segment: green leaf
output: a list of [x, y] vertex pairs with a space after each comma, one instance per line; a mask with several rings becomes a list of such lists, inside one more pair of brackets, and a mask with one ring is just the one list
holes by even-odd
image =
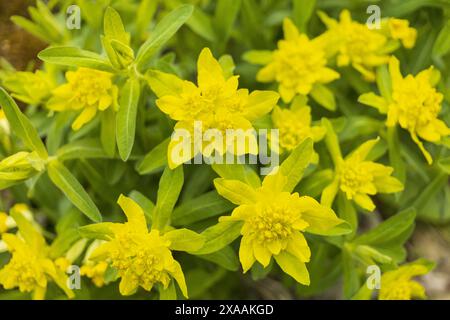
[[325, 141], [328, 150], [335, 165], [335, 166], [339, 164], [342, 160], [342, 155], [338, 138], [330, 121], [326, 118], [322, 118], [322, 124], [324, 128], [326, 128], [327, 134], [326, 132]]
[[170, 140], [170, 138], [168, 138], [155, 147], [150, 152], [146, 154], [142, 161], [137, 164], [137, 169], [138, 173], [142, 175], [149, 174], [153, 173], [162, 167], [167, 166], [167, 151]]
[[231, 31], [240, 9], [241, 4], [241, 0], [218, 0], [216, 5], [215, 14], [213, 22], [214, 24], [216, 33], [218, 37], [218, 41], [224, 44], [226, 43], [229, 37]]
[[176, 230], [170, 231], [164, 234], [164, 238], [170, 241], [170, 246], [169, 246], [171, 250], [180, 251], [197, 251], [203, 247], [205, 240], [203, 236], [193, 231], [186, 229], [178, 229]]
[[84, 159], [91, 159], [89, 158], [98, 159], [102, 159], [111, 158], [105, 151], [98, 139], [94, 138], [85, 138], [87, 139], [78, 140], [65, 145], [57, 151], [56, 156], [61, 160]]
[[[414, 209], [408, 209], [394, 215], [381, 223], [373, 229], [356, 238], [353, 243], [361, 245], [362, 244], [376, 246], [382, 246], [387, 243], [394, 242], [401, 237], [399, 236], [404, 236], [404, 232], [410, 230], [414, 225], [416, 214]], [[401, 241], [397, 241], [397, 244], [402, 245]], [[407, 239], [401, 239], [404, 241]]]
[[205, 13], [200, 9], [195, 7], [190, 18], [187, 20], [186, 24], [193, 32], [207, 40], [213, 43], [216, 42], [216, 36], [215, 31], [213, 27], [212, 17]]
[[361, 285], [360, 283], [359, 274], [357, 269], [351, 252], [346, 249], [344, 249], [342, 253], [343, 278], [344, 280], [343, 286], [344, 296], [347, 299], [355, 295], [355, 294], [359, 289]]
[[214, 263], [230, 271], [237, 271], [239, 268], [239, 261], [237, 256], [233, 249], [229, 246], [225, 246], [225, 247], [215, 252], [208, 254], [201, 255], [197, 255], [197, 257], [201, 258]]
[[104, 21], [104, 32], [105, 36], [112, 38], [110, 39], [115, 39], [125, 44], [129, 44], [129, 36], [125, 29], [120, 16], [116, 10], [111, 7], [107, 7], [105, 12]]
[[153, 56], [178, 30], [190, 17], [193, 11], [193, 5], [182, 5], [177, 8], [165, 16], [163, 18], [152, 31], [149, 38], [141, 47], [138, 52], [136, 60], [137, 67], [141, 70], [146, 68], [149, 62]]
[[172, 280], [169, 284], [167, 288], [164, 288], [164, 286], [160, 284], [159, 286], [160, 300], [177, 300], [177, 294], [175, 284], [176, 283]]
[[391, 79], [387, 65], [383, 65], [377, 68], [376, 76], [376, 80], [378, 88], [382, 96], [383, 97], [389, 101], [391, 101], [392, 97], [392, 86]]
[[131, 78], [127, 80], [125, 86], [121, 89], [120, 106], [116, 120], [116, 138], [120, 156], [124, 162], [129, 158], [135, 141], [136, 121], [137, 112], [140, 94], [140, 85], [138, 79]]
[[234, 221], [222, 221], [202, 232], [202, 234], [205, 238], [205, 243], [201, 250], [192, 253], [198, 255], [209, 254], [217, 251], [223, 248], [232, 242], [239, 237], [242, 227], [243, 223]]
[[99, 223], [83, 226], [78, 228], [78, 233], [79, 233], [81, 237], [89, 239], [98, 239], [107, 241], [114, 237], [114, 233], [111, 231], [111, 227], [113, 224], [109, 222], [104, 222], [106, 223]]
[[261, 183], [260, 179], [257, 173], [249, 167], [243, 164], [213, 164], [212, 167], [215, 172], [222, 178], [229, 180], [238, 180], [243, 182], [255, 188], [260, 187]]
[[66, 230], [61, 234], [60, 234], [55, 238], [50, 247], [49, 255], [53, 258], [55, 259], [62, 256], [76, 241], [80, 239], [80, 235], [77, 229], [73, 228]]
[[116, 128], [116, 114], [113, 108], [109, 108], [101, 113], [101, 125], [100, 140], [104, 150], [107, 155], [114, 158], [116, 147], [116, 140], [115, 136]]
[[94, 203], [78, 181], [65, 166], [56, 160], [49, 162], [47, 169], [48, 169], [48, 174], [51, 180], [66, 196], [75, 206], [89, 218], [95, 222], [100, 222], [102, 219], [100, 212]]
[[438, 163], [439, 167], [447, 174], [450, 174], [450, 157], [445, 157], [447, 158], [440, 159]]
[[436, 56], [444, 56], [448, 53], [450, 52], [450, 20], [447, 20], [446, 24], [444, 26], [441, 30], [435, 42], [432, 50], [432, 54]]
[[293, 19], [295, 23], [301, 32], [306, 33], [307, 29], [307, 25], [314, 11], [314, 9], [316, 4], [316, 0], [293, 0]]
[[39, 52], [38, 57], [43, 61], [59, 65], [77, 67], [83, 67], [95, 69], [108, 72], [114, 72], [114, 70], [110, 63], [104, 58], [96, 53], [84, 50], [74, 47], [62, 46], [57, 47], [50, 47], [43, 50]]
[[169, 223], [173, 209], [176, 203], [183, 185], [184, 179], [183, 171], [183, 167], [180, 166], [173, 170], [166, 167], [160, 180], [159, 185], [157, 196], [157, 200], [156, 205], [153, 212], [153, 218], [154, 222], [152, 227], [160, 230], [164, 229]]
[[147, 219], [149, 222], [153, 220], [152, 213], [153, 211], [155, 206], [153, 202], [141, 193], [137, 191], [132, 191], [129, 195], [129, 197], [137, 203], [143, 210]]
[[325, 86], [321, 84], [316, 84], [310, 94], [313, 99], [319, 104], [325, 108], [331, 111], [335, 111], [336, 109], [336, 103], [334, 95], [332, 91]]
[[226, 200], [215, 191], [211, 191], [198, 197], [185, 202], [184, 202], [173, 211], [172, 218], [172, 223], [174, 226], [189, 225], [193, 223], [229, 212], [236, 206]]
[[284, 191], [291, 192], [296, 186], [300, 181], [302, 177], [305, 170], [309, 164], [312, 156], [313, 150], [313, 142], [311, 138], [307, 138], [299, 145], [293, 150], [286, 160], [284, 160], [279, 169], [281, 174], [287, 177], [287, 182], [284, 188]]
[[33, 126], [30, 121], [21, 111], [15, 102], [1, 86], [0, 88], [0, 104], [10, 125], [12, 130], [23, 142], [30, 150], [36, 151], [41, 158], [46, 159], [48, 158], [48, 154], [46, 149], [37, 131]]
[[394, 169], [393, 176], [399, 179], [404, 184], [406, 177], [406, 168], [405, 164], [401, 155], [401, 145], [399, 140], [397, 127], [387, 127], [387, 135], [388, 149], [390, 164]]

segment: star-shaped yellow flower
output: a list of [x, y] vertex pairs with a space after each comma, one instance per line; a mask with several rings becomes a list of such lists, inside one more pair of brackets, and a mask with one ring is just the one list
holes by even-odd
[[248, 271], [257, 260], [264, 267], [268, 266], [273, 257], [282, 270], [291, 276], [298, 282], [305, 285], [310, 283], [309, 274], [305, 264], [310, 260], [311, 252], [303, 232], [319, 233], [329, 230], [343, 222], [329, 207], [322, 206], [313, 198], [285, 191], [285, 186], [288, 179], [279, 172], [265, 177], [261, 187], [255, 188], [237, 180], [215, 179], [214, 184], [219, 194], [237, 205], [230, 216], [221, 217], [219, 221], [243, 221], [243, 226], [241, 230], [242, 238], [239, 251], [239, 256], [244, 273]]

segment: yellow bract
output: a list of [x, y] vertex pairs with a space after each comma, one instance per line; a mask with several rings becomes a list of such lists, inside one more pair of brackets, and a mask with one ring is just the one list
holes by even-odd
[[[278, 49], [267, 55], [264, 61], [265, 67], [260, 70], [257, 75], [257, 80], [261, 82], [272, 82], [276, 81], [280, 84], [278, 89], [283, 101], [290, 102], [297, 94], [304, 95], [308, 95], [313, 89], [315, 85], [328, 83], [340, 77], [337, 72], [327, 67], [327, 56], [324, 39], [320, 37], [313, 39], [309, 39], [305, 34], [301, 34], [289, 18], [285, 18], [283, 23], [284, 39], [278, 42]], [[248, 59], [252, 62], [258, 63], [259, 61], [250, 59]], [[252, 54], [258, 53], [257, 51]]]
[[0, 212], [0, 235], [8, 230], [7, 219], [8, 221], [8, 215], [6, 213], [2, 212]]
[[82, 111], [72, 125], [73, 130], [78, 130], [83, 126], [94, 118], [98, 111], [103, 111], [111, 107], [117, 108], [117, 102], [118, 88], [113, 84], [112, 80], [113, 74], [88, 68], [79, 68], [75, 71], [70, 71], [66, 72], [67, 83], [61, 85], [52, 91], [52, 96], [46, 106], [51, 110], [59, 112], [69, 110]]
[[157, 230], [148, 230], [143, 210], [132, 199], [121, 196], [118, 202], [127, 216], [128, 222], [122, 224], [118, 223], [107, 223], [98, 225], [104, 225], [111, 233], [111, 239], [97, 247], [89, 258], [94, 261], [106, 261], [110, 262], [112, 266], [118, 270], [118, 274], [121, 279], [119, 288], [122, 295], [130, 295], [134, 293], [139, 286], [148, 291], [152, 289], [154, 285], [161, 284], [165, 288], [167, 288], [172, 278], [176, 280], [184, 296], [187, 297], [187, 289], [183, 273], [181, 267], [178, 262], [174, 260], [170, 248], [171, 242]]
[[[205, 48], [200, 53], [197, 64], [198, 73], [197, 84], [180, 79], [174, 75], [151, 70], [147, 79], [151, 88], [158, 97], [156, 104], [162, 111], [178, 122], [175, 127], [176, 130], [185, 130], [194, 136], [195, 122], [201, 123], [201, 131], [197, 133], [201, 135], [207, 130], [213, 130], [225, 137], [226, 130], [253, 130], [252, 122], [270, 112], [279, 99], [278, 93], [270, 91], [254, 91], [250, 93], [247, 89], [238, 89], [238, 76], [229, 75], [212, 55], [209, 49]], [[243, 150], [236, 151], [235, 140], [227, 141], [217, 139], [212, 142], [206, 142], [201, 146], [200, 151], [207, 156], [211, 155], [212, 151], [216, 150], [222, 155], [227, 152], [239, 155], [249, 153], [256, 154], [258, 149], [256, 138], [252, 133], [247, 135], [248, 142]], [[196, 155], [192, 153], [187, 158], [177, 159], [172, 158], [172, 150], [179, 143], [172, 139], [168, 149], [168, 156], [169, 166], [173, 168], [190, 159]], [[192, 139], [192, 146], [197, 142]], [[212, 144], [213, 148], [205, 148]]]
[[387, 25], [389, 32], [390, 36], [394, 39], [400, 40], [405, 48], [411, 49], [410, 48], [414, 47], [416, 41], [417, 35], [417, 30], [409, 26], [409, 21], [402, 19], [393, 18], [389, 18], [387, 21]]
[[410, 300], [413, 298], [417, 298], [422, 299], [426, 298], [425, 289], [421, 284], [415, 281], [411, 280], [411, 278], [428, 273], [429, 269], [423, 265], [411, 263], [400, 267], [396, 270], [385, 272], [381, 278], [381, 285], [378, 300]]
[[48, 255], [49, 249], [43, 237], [25, 217], [22, 213], [13, 209], [11, 213], [19, 228], [21, 237], [7, 233], [3, 234], [2, 239], [6, 244], [7, 248], [12, 254], [12, 258], [0, 271], [0, 284], [6, 289], [12, 289], [17, 287], [22, 292], [33, 292], [33, 299], [42, 299], [45, 297], [48, 281], [54, 281], [66, 294], [70, 299], [74, 296], [73, 292], [67, 287], [67, 276], [56, 264], [54, 260], [50, 259]]
[[311, 108], [305, 104], [298, 98], [294, 100], [289, 109], [283, 109], [277, 106], [273, 109], [272, 116], [273, 127], [279, 130], [279, 140], [280, 152], [285, 151], [291, 151], [307, 138], [312, 138], [314, 142], [320, 141], [323, 137], [325, 133], [325, 129], [320, 126], [311, 126]]
[[[322, 206], [314, 199], [306, 196], [300, 197], [298, 193], [291, 193], [283, 191], [288, 179], [279, 172], [265, 178], [260, 188], [254, 188], [236, 180], [215, 179], [215, 185], [218, 193], [239, 206], [233, 210], [231, 216], [221, 217], [219, 221], [244, 221], [241, 231], [242, 238], [239, 252], [239, 256], [244, 272], [248, 271], [256, 261], [265, 267], [269, 266], [272, 256], [283, 271], [291, 276], [299, 283], [309, 285], [309, 274], [305, 264], [310, 260], [311, 253], [303, 233], [313, 230], [319, 230], [324, 231], [329, 230], [343, 222], [335, 214], [330, 208]], [[236, 195], [246, 195], [242, 198], [236, 197]]]
[[345, 193], [347, 199], [355, 201], [361, 207], [370, 211], [374, 210], [375, 206], [369, 195], [374, 195], [378, 193], [394, 193], [403, 190], [403, 184], [397, 179], [391, 176], [394, 168], [366, 160], [369, 153], [378, 141], [377, 139], [365, 142], [344, 159], [338, 156], [335, 160], [335, 177], [332, 183], [324, 189], [322, 194], [321, 203], [325, 205], [331, 206], [339, 189]]
[[432, 67], [419, 73], [417, 76], [409, 75], [403, 77], [400, 71], [400, 64], [398, 58], [392, 57], [389, 63], [389, 69], [392, 85], [392, 93], [390, 97], [381, 97], [371, 93], [364, 94], [359, 98], [359, 102], [375, 107], [382, 113], [387, 114], [387, 126], [394, 126], [398, 124], [404, 129], [408, 130], [412, 138], [422, 151], [430, 165], [432, 161], [431, 155], [427, 152], [419, 138], [435, 143], [439, 143], [442, 137], [450, 135], [450, 130], [444, 122], [438, 118], [443, 100], [443, 95], [434, 88], [436, 81], [436, 75]]

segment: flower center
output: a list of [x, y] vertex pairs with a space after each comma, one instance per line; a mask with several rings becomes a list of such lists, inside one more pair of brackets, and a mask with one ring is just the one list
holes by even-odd
[[292, 226], [293, 221], [291, 212], [286, 212], [287, 208], [268, 207], [263, 209], [261, 213], [253, 218], [250, 223], [253, 227], [253, 233], [257, 241], [264, 243], [273, 241], [278, 240], [282, 240], [288, 238], [292, 234], [294, 230]]
[[342, 165], [339, 171], [340, 185], [342, 190], [348, 194], [346, 195], [352, 196], [359, 191], [361, 187], [372, 181], [373, 177], [370, 173], [364, 166], [364, 162], [349, 161], [345, 161]]

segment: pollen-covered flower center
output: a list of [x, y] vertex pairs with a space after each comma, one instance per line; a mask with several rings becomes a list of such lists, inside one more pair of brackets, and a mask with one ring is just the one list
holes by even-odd
[[86, 69], [82, 69], [75, 73], [68, 79], [73, 91], [74, 96], [73, 97], [81, 106], [86, 105], [93, 105], [97, 103], [99, 99], [103, 96], [108, 95], [108, 92], [112, 87], [111, 75], [107, 73], [95, 70]]
[[400, 124], [403, 128], [413, 130], [419, 127], [427, 125], [431, 121], [437, 118], [440, 111], [442, 99], [443, 99], [442, 95], [427, 83], [423, 81], [419, 81], [412, 76], [408, 76], [394, 90], [392, 97], [394, 102], [392, 106], [396, 113]]
[[253, 226], [253, 234], [257, 240], [261, 243], [269, 242], [276, 240], [282, 240], [288, 238], [294, 231], [293, 226], [292, 228], [293, 221], [291, 212], [287, 212], [288, 208], [274, 208], [268, 207], [263, 209], [261, 213], [253, 218], [250, 222], [251, 226]]
[[395, 283], [395, 285], [392, 285], [386, 288], [380, 292], [380, 299], [385, 300], [410, 300], [411, 298], [411, 288], [408, 282], [406, 281], [400, 281]]
[[306, 138], [310, 135], [310, 128], [306, 126], [302, 123], [295, 119], [282, 119], [285, 121], [276, 124], [279, 130], [279, 142], [281, 147], [288, 150], [292, 150], [302, 142]]
[[[21, 291], [26, 292], [30, 292], [34, 290], [39, 285], [38, 281], [45, 281], [45, 276], [41, 269], [39, 269], [38, 264], [35, 258], [31, 257], [19, 257], [14, 255], [10, 261], [7, 266], [8, 274], [8, 279], [2, 283], [6, 289], [10, 289], [17, 286]], [[42, 282], [41, 285], [45, 285]]]
[[373, 176], [365, 167], [364, 162], [348, 161], [344, 162], [339, 171], [339, 175], [341, 188], [344, 191], [348, 194], [353, 194], [360, 190], [363, 186], [369, 183], [373, 180]]
[[382, 48], [385, 43], [386, 39], [383, 35], [377, 33], [369, 29], [366, 25], [362, 25], [357, 23], [351, 23], [341, 28], [341, 36], [343, 40], [343, 44], [340, 48], [340, 52], [348, 57], [351, 62], [359, 64], [365, 62], [369, 55], [370, 55]]
[[288, 41], [284, 40], [280, 41], [279, 49], [274, 52], [273, 59], [277, 71], [276, 74], [276, 80], [287, 87], [296, 88], [301, 82], [308, 83], [314, 83], [320, 75], [321, 70], [325, 67], [327, 62], [323, 51], [313, 44], [304, 36], [300, 36], [296, 41]]

